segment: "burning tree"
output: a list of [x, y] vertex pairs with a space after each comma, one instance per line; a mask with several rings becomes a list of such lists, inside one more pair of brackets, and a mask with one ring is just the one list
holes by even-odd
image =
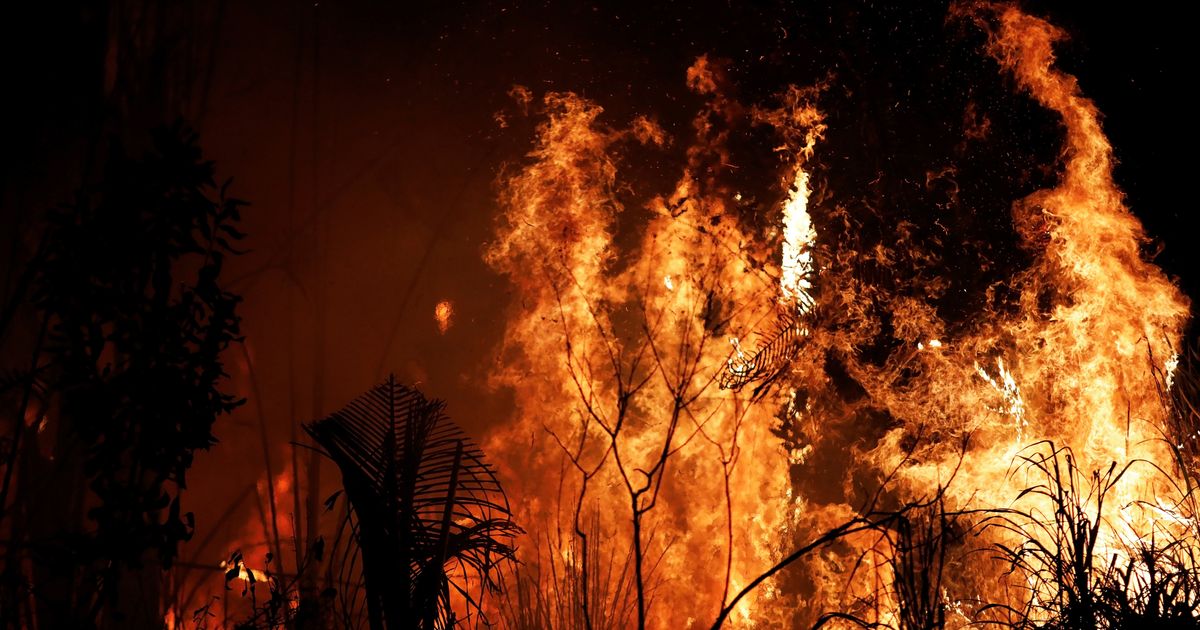
[[[752, 121], [787, 128], [786, 140], [803, 139], [782, 153], [781, 182], [798, 184], [791, 190], [794, 230], [763, 244], [737, 216], [736, 193], [724, 172], [730, 128], [745, 119], [724, 92], [727, 81], [720, 64], [702, 57], [688, 72], [689, 87], [708, 102], [693, 122], [695, 138], [672, 194], [643, 200], [649, 216], [630, 219], [624, 210], [629, 196], [618, 175], [624, 148], [640, 145], [663, 147], [672, 141], [654, 122], [640, 117], [621, 130], [601, 123], [601, 107], [571, 94], [547, 93], [536, 147], [526, 164], [506, 174], [501, 201], [507, 210], [486, 258], [516, 283], [521, 307], [510, 323], [496, 383], [515, 386], [519, 414], [538, 419], [540, 427], [519, 426], [494, 438], [490, 449], [502, 454], [515, 480], [536, 478], [557, 469], [563, 477], [553, 490], [521, 486], [519, 514], [544, 534], [525, 555], [524, 576], [541, 594], [559, 593], [557, 605], [581, 610], [578, 615], [548, 613], [541, 625], [570, 618], [587, 627], [676, 627], [679, 615], [713, 619], [726, 601], [771, 563], [788, 514], [787, 455], [770, 437], [774, 408], [719, 385], [727, 369], [745, 358], [722, 338], [750, 332], [782, 316], [797, 323], [810, 306], [805, 290], [808, 230], [801, 227], [808, 190], [800, 165], [820, 133], [820, 119], [806, 103], [813, 91], [793, 90], [782, 96], [778, 108], [757, 110]], [[795, 251], [781, 271], [772, 251], [781, 240]], [[689, 575], [688, 589], [662, 588], [665, 579]], [[750, 600], [737, 613], [749, 619], [756, 605]], [[609, 591], [595, 588], [602, 575]], [[787, 291], [778, 299], [781, 275]], [[721, 568], [697, 573], [698, 566]]]
[[[639, 145], [662, 149], [676, 141], [645, 117], [623, 128], [602, 122], [600, 106], [570, 93], [547, 93], [533, 152], [501, 178], [502, 219], [485, 257], [517, 290], [494, 382], [514, 388], [519, 415], [537, 420], [498, 430], [491, 446], [520, 485], [518, 512], [540, 538], [524, 551], [525, 600], [535, 608], [577, 607], [575, 616], [544, 613], [543, 626], [569, 619], [590, 627], [690, 627], [707, 621], [792, 547], [820, 532], [840, 531], [828, 548], [771, 582], [733, 611], [732, 623], [798, 624], [837, 620], [889, 627], [962, 625], [981, 621], [1035, 625], [1079, 609], [1071, 595], [1052, 589], [1047, 566], [1076, 560], [1126, 579], [1084, 580], [1073, 592], [1107, 589], [1109, 601], [1136, 599], [1177, 585], [1185, 603], [1171, 614], [1192, 615], [1186, 552], [1173, 576], [1137, 559], [1153, 536], [1168, 536], [1174, 548], [1195, 549], [1192, 474], [1170, 443], [1188, 431], [1164, 402], [1189, 308], [1186, 297], [1139, 249], [1146, 237], [1112, 178], [1112, 154], [1095, 106], [1053, 62], [1060, 30], [1007, 4], [965, 3], [951, 7], [953, 21], [985, 35], [985, 52], [1063, 135], [1057, 174], [1047, 185], [1008, 200], [1020, 263], [960, 302], [944, 278], [942, 253], [957, 235], [931, 239], [882, 200], [831, 190], [837, 174], [815, 163], [814, 148], [828, 129], [818, 109], [821, 88], [787, 88], [768, 106], [746, 106], [733, 99], [721, 64], [702, 57], [687, 71], [688, 86], [705, 101], [672, 194], [637, 196], [642, 182], [623, 175]], [[750, 176], [739, 173], [731, 146], [766, 129], [772, 134], [771, 194], [759, 201]], [[979, 213], [949, 167], [927, 172], [926, 188], [942, 212]], [[886, 482], [882, 509], [909, 510], [884, 526], [842, 531]], [[988, 131], [966, 99], [957, 158], [987, 145]], [[1094, 493], [1045, 473], [1069, 451], [1069, 469], [1094, 481]], [[1083, 534], [1083, 557], [1054, 551], [1057, 533]], [[753, 354], [738, 340], [755, 331], [770, 331]], [[1050, 445], [1050, 455], [1030, 456], [1029, 445]], [[533, 484], [550, 472], [563, 476], [558, 484]], [[1055, 525], [1052, 513], [1076, 515]]]

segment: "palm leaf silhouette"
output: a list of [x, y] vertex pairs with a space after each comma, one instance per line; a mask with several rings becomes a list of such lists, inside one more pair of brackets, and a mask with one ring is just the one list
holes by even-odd
[[513, 559], [512, 537], [521, 531], [512, 521], [508, 502], [492, 468], [472, 441], [445, 415], [442, 401], [428, 400], [418, 391], [398, 384], [393, 376], [326, 418], [303, 426], [338, 466], [358, 524], [356, 541], [361, 552], [370, 628], [418, 628], [422, 630], [444, 630], [456, 625], [450, 602], [452, 588], [465, 601], [467, 613], [481, 615], [480, 598], [484, 591], [495, 589], [499, 565]]
[[809, 333], [802, 317], [800, 308], [781, 311], [778, 315], [775, 329], [749, 358], [742, 357], [739, 350], [738, 356], [729, 360], [725, 370], [720, 376], [719, 384], [722, 389], [740, 390], [746, 385], [755, 381], [763, 381], [754, 391], [755, 399], [789, 369]]

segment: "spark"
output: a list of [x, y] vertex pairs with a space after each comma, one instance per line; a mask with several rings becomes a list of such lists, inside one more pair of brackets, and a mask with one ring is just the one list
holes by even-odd
[[454, 309], [451, 301], [447, 300], [443, 300], [436, 305], [434, 311], [434, 318], [437, 324], [438, 328], [440, 334], [445, 334], [453, 324]]

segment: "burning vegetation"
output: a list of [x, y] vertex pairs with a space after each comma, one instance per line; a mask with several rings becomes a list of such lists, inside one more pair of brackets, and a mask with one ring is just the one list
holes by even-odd
[[[499, 322], [485, 387], [511, 397], [511, 410], [481, 425], [451, 421], [442, 402], [425, 397], [422, 368], [409, 369], [409, 386], [391, 376], [332, 413], [324, 407], [324, 336], [314, 335], [311, 415], [297, 409], [296, 358], [288, 349], [288, 457], [269, 430], [253, 341], [241, 326], [243, 299], [225, 267], [242, 252], [241, 210], [183, 125], [159, 132], [141, 158], [114, 145], [105, 175], [51, 215], [5, 304], [0, 332], [33, 331], [6, 348], [0, 530], [4, 536], [0, 627], [341, 628], [675, 629], [852, 627], [925, 629], [981, 626], [1078, 629], [1200, 626], [1200, 464], [1197, 362], [1186, 340], [1191, 302], [1147, 252], [1149, 238], [1114, 179], [1115, 158], [1097, 107], [1055, 57], [1067, 32], [1013, 4], [955, 1], [944, 18], [947, 35], [976, 43], [970, 62], [993, 74], [994, 84], [1046, 124], [1028, 137], [972, 93], [952, 98], [962, 117], [937, 123], [956, 141], [950, 155], [926, 165], [916, 147], [897, 175], [861, 168], [841, 144], [855, 133], [865, 146], [889, 142], [852, 127], [844, 110], [866, 98], [835, 68], [808, 84], [746, 87], [747, 71], [714, 54], [701, 54], [677, 72], [691, 110], [684, 125], [665, 115], [609, 113], [603, 95], [514, 85], [493, 121], [503, 135], [532, 143], [497, 171], [491, 237], [477, 254], [509, 292], [509, 305], [474, 311], [466, 292], [441, 291], [419, 311], [429, 338], [456, 344], [488, 317]], [[219, 447], [220, 419], [252, 408], [263, 467], [237, 482], [241, 494], [210, 530], [188, 510], [189, 469], [197, 452]], [[299, 259], [290, 240], [279, 266], [320, 325], [332, 284], [322, 275], [310, 292], [293, 277]], [[312, 228], [311, 252], [328, 247], [329, 225]], [[38, 493], [63, 495], [50, 507]]]
[[[979, 624], [1116, 626], [1160, 614], [1194, 622], [1195, 526], [1191, 489], [1194, 467], [1180, 448], [1180, 409], [1167, 399], [1190, 306], [1177, 287], [1140, 252], [1145, 234], [1112, 180], [1112, 153], [1094, 105], [1053, 62], [1059, 29], [1010, 5], [959, 4], [949, 16], [986, 32], [986, 52], [1021, 91], [1058, 117], [1064, 134], [1054, 184], [1013, 201], [1011, 220], [1027, 262], [987, 286], [976, 313], [951, 316], [936, 256], [902, 224], [889, 243], [855, 234], [857, 202], [821, 185], [821, 144], [827, 124], [820, 110], [824, 85], [789, 87], [767, 104], [738, 103], [722, 65], [703, 56], [686, 72], [688, 86], [705, 100], [690, 133], [672, 138], [646, 118], [620, 128], [603, 121], [600, 104], [571, 93], [546, 93], [534, 150], [501, 181], [502, 220], [486, 258], [516, 285], [522, 306], [510, 318], [495, 382], [514, 388], [521, 421], [493, 436], [487, 448], [504, 462], [528, 537], [516, 576], [546, 613], [528, 627], [701, 627], [727, 619], [730, 627], [804, 627], [820, 622], [907, 628]], [[773, 209], [755, 216], [740, 204], [730, 137], [769, 128], [778, 176]], [[621, 168], [624, 155], [687, 142], [686, 163], [672, 193], [646, 193]], [[799, 558], [788, 554], [813, 540], [825, 542]], [[644, 203], [645, 219], [628, 207], [632, 198]]]

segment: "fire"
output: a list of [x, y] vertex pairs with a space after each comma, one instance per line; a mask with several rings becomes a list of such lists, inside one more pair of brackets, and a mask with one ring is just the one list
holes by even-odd
[[[180, 601], [178, 611], [173, 608], [167, 612], [166, 628], [192, 627], [191, 616], [196, 609], [206, 604], [219, 601], [221, 611], [249, 611], [253, 605], [253, 598], [240, 596], [239, 590], [254, 584], [260, 598], [269, 591], [268, 572], [276, 576], [294, 576], [296, 570], [295, 547], [298, 517], [293, 508], [297, 499], [294, 486], [295, 472], [285, 457], [283, 468], [270, 479], [264, 471], [255, 479], [242, 479], [247, 492], [246, 503], [250, 506], [244, 520], [231, 522], [227, 544], [219, 548], [205, 543], [188, 550], [192, 555], [187, 561], [200, 569], [190, 576], [180, 589], [188, 598]], [[233, 578], [238, 584], [227, 583], [222, 577], [230, 568], [231, 557], [235, 558], [237, 571]], [[270, 502], [273, 491], [274, 505]]]
[[442, 300], [435, 305], [434, 314], [434, 318], [440, 334], [445, 334], [453, 324], [454, 309], [452, 301], [446, 300]]
[[[247, 583], [266, 583], [267, 579], [266, 573], [260, 570], [248, 567], [240, 560], [237, 564], [237, 570], [236, 579], [240, 580]], [[228, 569], [228, 561], [223, 561], [218, 565], [223, 569]]]
[[795, 304], [802, 313], [809, 311], [812, 299], [809, 293], [812, 287], [809, 277], [813, 272], [811, 248], [816, 236], [807, 210], [808, 200], [811, 193], [809, 186], [809, 176], [802, 168], [798, 168], [794, 182], [783, 212], [784, 236], [781, 269], [781, 300]]
[[819, 92], [819, 87], [805, 90], [792, 87], [785, 95], [785, 106], [778, 109], [755, 109], [754, 116], [757, 122], [769, 125], [779, 132], [785, 142], [776, 151], [790, 156], [795, 165], [795, 170], [782, 211], [783, 234], [780, 287], [780, 301], [791, 305], [802, 315], [812, 308], [811, 277], [815, 271], [812, 256], [816, 235], [808, 209], [809, 199], [811, 195], [810, 176], [804, 169], [805, 162], [812, 159], [817, 142], [823, 138], [826, 127], [821, 113], [814, 104]]
[[[638, 119], [628, 128], [612, 128], [600, 122], [601, 107], [574, 95], [551, 92], [544, 99], [546, 115], [528, 164], [510, 174], [501, 195], [506, 211], [486, 259], [514, 283], [525, 307], [510, 318], [497, 384], [514, 385], [519, 413], [541, 426], [517, 425], [494, 436], [488, 450], [506, 461], [523, 521], [531, 531], [567, 533], [532, 541], [521, 548], [527, 565], [578, 571], [585, 558], [572, 546], [575, 530], [593, 538], [627, 570], [611, 580], [632, 583], [632, 566], [642, 563], [645, 597], [654, 596], [647, 623], [654, 628], [678, 628], [679, 620], [671, 610], [692, 611], [698, 625], [715, 614], [725, 592], [750, 580], [773, 556], [785, 525], [786, 459], [781, 447], [770, 439], [771, 410], [716, 387], [715, 379], [731, 356], [724, 334], [750, 331], [771, 314], [770, 301], [779, 284], [767, 272], [750, 269], [744, 255], [771, 255], [733, 221], [721, 221], [733, 192], [705, 173], [721, 168], [730, 104], [720, 92], [721, 70], [702, 59], [688, 72], [689, 84], [710, 101], [694, 121], [695, 144], [687, 150], [688, 168], [671, 194], [648, 199], [639, 242], [628, 247], [615, 242], [615, 220], [626, 212], [618, 193], [619, 152], [633, 145], [665, 146], [669, 140], [650, 119]], [[681, 575], [693, 576], [686, 592], [664, 586]], [[738, 610], [743, 619], [753, 618], [756, 601]], [[521, 484], [562, 474], [562, 483]], [[694, 566], [720, 567], [696, 575]]]
[[[1053, 62], [1060, 30], [1009, 5], [957, 4], [951, 17], [972, 22], [988, 34], [987, 53], [1021, 90], [1060, 119], [1063, 135], [1058, 183], [1012, 203], [1012, 220], [1033, 261], [1006, 280], [1012, 298], [994, 298], [969, 321], [948, 321], [936, 309], [937, 287], [872, 284], [855, 273], [863, 263], [894, 270], [922, 253], [900, 226], [898, 242], [859, 249], [854, 238], [824, 237], [851, 210], [831, 202], [812, 203], [819, 143], [827, 128], [817, 104], [826, 86], [787, 89], [769, 106], [745, 107], [731, 97], [722, 63], [702, 57], [686, 72], [687, 87], [706, 100], [687, 137], [670, 137], [648, 117], [615, 127], [598, 104], [570, 93], [546, 93], [533, 151], [501, 177], [501, 216], [485, 260], [513, 284], [519, 305], [510, 314], [493, 385], [513, 388], [519, 421], [494, 431], [487, 450], [500, 460], [529, 538], [521, 548], [524, 576], [542, 598], [575, 584], [568, 606], [615, 607], [630, 626], [641, 609], [652, 628], [706, 627], [731, 597], [801, 542], [854, 517], [878, 483], [893, 504], [939, 496], [944, 512], [921, 523], [956, 513], [952, 526], [975, 533], [956, 537], [947, 562], [961, 562], [938, 596], [952, 626], [986, 618], [985, 601], [1015, 606], [1052, 597], [1033, 572], [1007, 572], [965, 545], [1018, 544], [1021, 526], [984, 528], [972, 514], [1021, 506], [1027, 515], [1055, 513], [1047, 496], [1026, 492], [1061, 462], [1082, 476], [1068, 502], [1085, 515], [1096, 500], [1086, 480], [1111, 480], [1106, 501], [1116, 508], [1096, 540], [1096, 556], [1117, 557], [1158, 532], [1194, 529], [1196, 516], [1176, 500], [1174, 455], [1163, 435], [1166, 417], [1157, 373], [1172, 379], [1190, 302], [1139, 250], [1146, 237], [1112, 178], [1113, 157], [1095, 106]], [[870, 622], [898, 624], [901, 594], [892, 589], [904, 544], [877, 532], [863, 532], [813, 555], [755, 591], [732, 612], [733, 627], [791, 627], [829, 611], [852, 610]], [[763, 125], [777, 137], [780, 175], [770, 230], [737, 218], [742, 196], [728, 181], [730, 135]], [[629, 152], [666, 150], [686, 142], [684, 169], [670, 193], [633, 195], [622, 167]], [[850, 444], [842, 430], [870, 422], [880, 428]], [[742, 339], [773, 329], [777, 331], [754, 353]], [[815, 461], [844, 462], [832, 481]], [[754, 378], [775, 387], [741, 391]]]

